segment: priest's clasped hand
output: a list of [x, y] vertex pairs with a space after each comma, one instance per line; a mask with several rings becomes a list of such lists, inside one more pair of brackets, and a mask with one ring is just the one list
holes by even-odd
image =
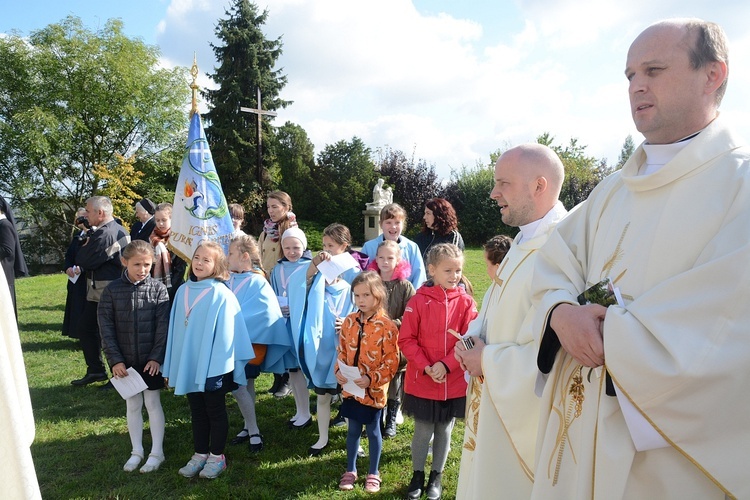
[[569, 353], [576, 361], [584, 366], [593, 368], [604, 365], [603, 330], [603, 324], [607, 310], [606, 307], [596, 304], [590, 304], [581, 306], [569, 304], [561, 304], [554, 309], [550, 317], [550, 327], [555, 331], [563, 349]]
[[474, 347], [468, 350], [465, 348], [462, 341], [457, 341], [454, 353], [455, 358], [459, 361], [461, 368], [469, 373], [470, 376], [476, 377], [480, 377], [483, 375], [482, 366], [482, 353], [486, 344], [481, 338], [477, 337], [470, 337], [474, 343]]

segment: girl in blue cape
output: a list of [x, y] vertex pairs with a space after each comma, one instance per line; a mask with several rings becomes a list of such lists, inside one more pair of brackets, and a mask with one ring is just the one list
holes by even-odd
[[227, 263], [222, 247], [217, 243], [204, 240], [195, 251], [191, 263], [194, 280], [188, 281], [179, 288], [172, 307], [165, 358], [162, 370], [165, 380], [177, 395], [186, 395], [190, 406], [195, 455], [178, 472], [185, 477], [193, 477], [198, 474], [204, 478], [216, 478], [226, 467], [226, 460], [223, 453], [228, 433], [228, 421], [225, 398], [226, 393], [247, 382], [244, 366], [255, 356], [239, 303], [224, 282], [229, 279]]
[[245, 427], [232, 441], [232, 445], [249, 441], [250, 452], [259, 452], [263, 447], [262, 437], [258, 428], [255, 407], [255, 380], [261, 371], [273, 373], [278, 370], [283, 372], [284, 368], [282, 357], [290, 350], [291, 342], [286, 330], [285, 321], [273, 290], [261, 266], [259, 249], [254, 238], [244, 233], [232, 239], [229, 247], [228, 262], [230, 273], [229, 286], [239, 301], [243, 318], [251, 339], [256, 357], [244, 367], [248, 382], [245, 388], [240, 387], [233, 392], [244, 419]]
[[306, 300], [306, 288], [305, 273], [310, 262], [310, 252], [306, 250], [307, 242], [304, 232], [295, 226], [286, 230], [281, 238], [282, 251], [284, 255], [273, 268], [270, 281], [286, 322], [286, 330], [290, 347], [285, 351], [281, 361], [282, 367], [277, 367], [273, 372], [278, 374], [288, 370], [288, 379], [295, 401], [296, 411], [294, 415], [288, 422], [289, 429], [300, 430], [310, 426], [312, 422], [309, 400], [309, 392], [305, 376], [299, 368], [298, 342], [294, 340], [292, 331], [299, 331]]
[[339, 277], [332, 283], [327, 283], [324, 277], [318, 272], [317, 265], [331, 258], [331, 254], [324, 251], [314, 257], [306, 273], [308, 288], [306, 305], [299, 330], [295, 333], [295, 344], [299, 346], [300, 365], [311, 386], [317, 394], [317, 413], [319, 440], [309, 448], [310, 456], [319, 456], [327, 446], [330, 422], [332, 396], [340, 391], [334, 372], [334, 368], [337, 361], [337, 351], [340, 329], [345, 317], [355, 309], [351, 299], [351, 291], [349, 283]]

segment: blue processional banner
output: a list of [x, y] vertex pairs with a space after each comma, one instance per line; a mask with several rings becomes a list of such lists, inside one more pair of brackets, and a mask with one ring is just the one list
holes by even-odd
[[233, 231], [233, 227], [227, 204], [211, 154], [199, 114], [195, 113], [191, 119], [186, 148], [174, 197], [171, 233], [167, 246], [184, 260], [189, 263], [195, 250], [203, 239], [219, 242], [227, 253]]

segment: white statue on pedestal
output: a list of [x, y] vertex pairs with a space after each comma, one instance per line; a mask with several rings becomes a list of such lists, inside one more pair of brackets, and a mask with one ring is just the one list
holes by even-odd
[[373, 189], [373, 202], [366, 204], [368, 209], [382, 209], [384, 206], [393, 202], [393, 193], [391, 187], [383, 188], [384, 182], [383, 178], [379, 178]]

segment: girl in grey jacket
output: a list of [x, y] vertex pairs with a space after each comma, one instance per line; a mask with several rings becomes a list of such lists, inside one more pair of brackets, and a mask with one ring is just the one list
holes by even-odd
[[160, 371], [164, 358], [170, 311], [169, 297], [165, 285], [151, 278], [150, 271], [154, 261], [153, 247], [144, 241], [136, 240], [126, 246], [122, 253], [122, 264], [126, 268], [121, 277], [111, 282], [102, 293], [98, 308], [98, 318], [103, 350], [114, 377], [129, 377], [128, 369], [133, 368], [143, 379], [147, 386], [146, 390], [126, 399], [128, 429], [132, 445], [131, 456], [122, 468], [127, 472], [134, 471], [144, 458], [142, 408], [145, 403], [149, 418], [152, 438], [152, 448], [147, 461], [140, 469], [141, 474], [157, 470], [164, 460], [163, 445], [165, 419], [160, 400], [160, 389], [164, 387], [164, 381]]

